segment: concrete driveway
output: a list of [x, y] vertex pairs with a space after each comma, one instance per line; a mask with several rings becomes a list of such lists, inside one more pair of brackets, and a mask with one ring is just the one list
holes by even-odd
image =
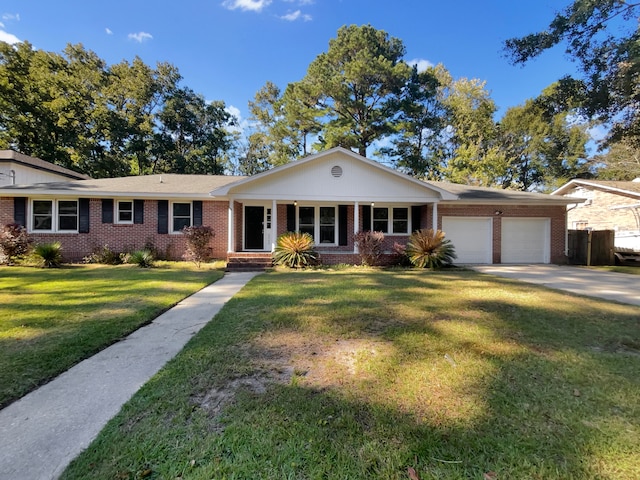
[[470, 267], [479, 272], [515, 279], [526, 282], [543, 285], [547, 287], [566, 291], [582, 295], [592, 296], [629, 304], [640, 305], [640, 275], [635, 275], [600, 271], [574, 266], [540, 265], [479, 265]]

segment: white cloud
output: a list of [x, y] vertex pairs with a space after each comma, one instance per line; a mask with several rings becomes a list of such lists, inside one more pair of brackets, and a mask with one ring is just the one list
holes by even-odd
[[1, 17], [3, 21], [20, 21], [20, 15], [18, 14], [3, 13]]
[[2, 41], [11, 44], [19, 43], [22, 41], [19, 39], [14, 35], [9, 33], [2, 30], [0, 30], [0, 41]]
[[0, 24], [0, 28], [4, 28], [5, 26], [1, 21]]
[[146, 32], [140, 32], [136, 33], [132, 33], [128, 34], [128, 38], [134, 40], [139, 43], [152, 39], [153, 37], [152, 35]]
[[313, 19], [310, 15], [301, 13], [301, 10], [297, 10], [294, 12], [292, 12], [285, 15], [279, 17], [280, 19], [288, 21], [295, 21], [300, 19], [304, 21], [310, 21]]
[[239, 9], [243, 11], [249, 11], [260, 12], [266, 7], [271, 4], [272, 0], [225, 0], [222, 5], [227, 9], [232, 10]]
[[112, 30], [107, 27], [106, 29], [105, 27], [105, 30], [106, 34], [111, 35], [113, 34]]
[[412, 60], [407, 62], [407, 64], [411, 66], [416, 65], [419, 72], [424, 72], [422, 71], [428, 70], [426, 69], [435, 65], [431, 62], [425, 59], [414, 59]]

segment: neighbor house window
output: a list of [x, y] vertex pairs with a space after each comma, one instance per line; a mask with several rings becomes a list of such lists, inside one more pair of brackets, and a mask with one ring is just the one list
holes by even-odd
[[133, 223], [133, 201], [117, 201], [117, 223], [124, 224], [129, 224]]
[[406, 207], [395, 207], [391, 208], [387, 207], [373, 207], [372, 224], [372, 230], [385, 233], [400, 234], [409, 234], [409, 209]]
[[172, 204], [172, 232], [180, 232], [183, 228], [188, 227], [192, 225], [192, 203], [179, 203], [177, 202]]
[[49, 232], [78, 232], [78, 200], [34, 200], [32, 203], [32, 231]]
[[298, 208], [298, 231], [309, 234], [313, 237], [316, 244], [336, 244], [336, 220], [337, 216], [336, 211], [336, 207], [312, 207], [302, 206]]

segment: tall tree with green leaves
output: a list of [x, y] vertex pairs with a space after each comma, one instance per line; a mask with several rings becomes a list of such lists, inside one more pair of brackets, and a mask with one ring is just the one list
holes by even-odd
[[623, 140], [640, 147], [640, 25], [638, 21], [640, 2], [625, 0], [574, 0], [571, 4], [556, 14], [547, 28], [540, 32], [505, 41], [506, 54], [514, 64], [524, 64], [556, 45], [563, 44], [567, 54], [579, 64], [582, 74], [580, 79], [564, 78], [560, 87], [582, 93], [577, 99], [584, 113], [597, 120], [609, 123], [611, 128], [608, 140], [613, 141]]
[[439, 143], [440, 133], [446, 124], [444, 109], [438, 97], [438, 91], [440, 84], [434, 67], [421, 72], [414, 66], [399, 101], [399, 115], [395, 124], [396, 132], [391, 141], [391, 146], [380, 148], [380, 155], [389, 158], [395, 167], [403, 172], [416, 177], [433, 180], [440, 180], [442, 176], [442, 157]]
[[498, 133], [496, 124], [493, 118], [497, 108], [488, 91], [485, 82], [475, 79], [462, 78], [453, 80], [449, 72], [442, 67], [437, 73], [441, 85], [439, 95], [446, 114], [446, 124], [440, 134], [442, 161], [445, 165], [443, 169], [444, 178], [453, 182], [484, 186], [494, 186], [500, 182], [507, 170], [507, 159], [498, 142]]
[[319, 55], [310, 65], [300, 90], [316, 101], [312, 108], [325, 119], [319, 141], [325, 149], [340, 145], [346, 148], [355, 148], [364, 157], [370, 144], [395, 132], [392, 125], [398, 114], [398, 98], [410, 73], [410, 67], [401, 59], [406, 51], [402, 41], [368, 25], [360, 26], [352, 25], [339, 28], [336, 38], [330, 40], [328, 51]]
[[570, 114], [566, 112], [557, 113], [549, 109], [543, 95], [540, 99], [529, 100], [523, 105], [509, 108], [499, 123], [500, 142], [508, 160], [507, 170], [501, 181], [502, 187], [523, 190], [552, 190], [574, 177], [583, 176], [588, 173], [589, 164], [587, 160], [586, 145], [588, 138], [585, 125], [570, 121]]
[[233, 117], [225, 110], [223, 102], [206, 102], [203, 96], [188, 88], [180, 88], [170, 94], [157, 116], [160, 123], [160, 130], [156, 138], [162, 146], [153, 165], [153, 173], [164, 172], [195, 174], [224, 174], [227, 167], [224, 153], [231, 148], [231, 136], [227, 128], [233, 125]]
[[630, 181], [640, 177], [640, 149], [630, 142], [620, 141], [614, 143], [603, 153], [593, 158], [593, 163], [597, 171], [597, 178], [603, 180]]

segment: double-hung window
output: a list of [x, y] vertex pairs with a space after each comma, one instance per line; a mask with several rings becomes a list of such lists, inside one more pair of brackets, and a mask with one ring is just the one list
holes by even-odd
[[409, 234], [409, 209], [406, 207], [373, 207], [372, 224], [372, 230], [390, 234]]
[[316, 244], [336, 244], [336, 237], [337, 229], [336, 225], [337, 215], [335, 206], [300, 206], [298, 209], [298, 232], [311, 234]]
[[192, 225], [192, 202], [174, 202], [172, 205], [172, 232], [180, 232], [183, 228], [188, 227]]
[[117, 203], [117, 223], [122, 224], [129, 224], [133, 223], [133, 201], [129, 200], [119, 200]]
[[78, 200], [33, 200], [32, 205], [32, 210], [31, 229], [35, 232], [78, 232]]

